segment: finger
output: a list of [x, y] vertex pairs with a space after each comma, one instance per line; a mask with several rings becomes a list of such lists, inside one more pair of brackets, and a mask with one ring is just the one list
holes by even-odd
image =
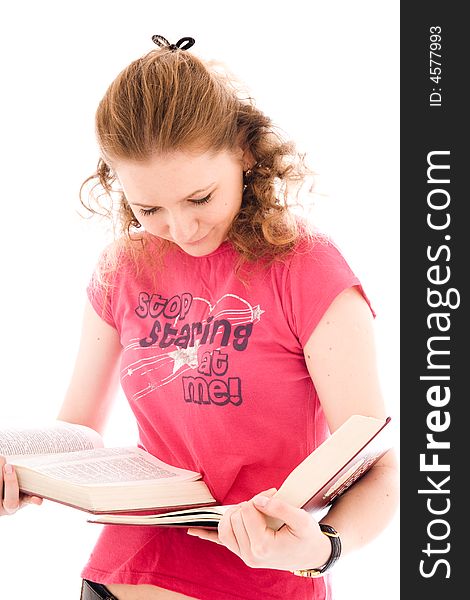
[[252, 501], [255, 507], [262, 513], [266, 515], [280, 520], [287, 526], [291, 533], [297, 537], [302, 538], [306, 536], [308, 530], [314, 526], [314, 521], [309, 513], [301, 509], [295, 507], [275, 497], [270, 498], [264, 495], [259, 495], [254, 497]]
[[264, 547], [268, 543], [274, 538], [274, 531], [268, 527], [264, 514], [260, 511], [253, 501], [251, 501], [242, 509], [241, 514], [243, 520], [244, 528], [251, 544], [254, 554], [258, 554], [260, 550], [260, 547]]
[[5, 463], [6, 462], [4, 457], [2, 456], [0, 456], [0, 490], [1, 494], [0, 496], [0, 500], [2, 500], [3, 496], [3, 482], [4, 478], [3, 477], [3, 470]]
[[274, 487], [269, 489], [258, 493], [255, 497], [261, 495], [268, 496], [266, 497], [271, 497], [277, 492], [277, 488]]
[[[241, 511], [241, 518], [243, 522], [244, 533], [244, 537], [239, 537], [238, 530], [235, 531], [242, 551], [247, 553], [247, 564], [252, 567], [272, 567], [271, 561], [272, 553], [275, 549], [275, 532], [268, 527], [265, 516], [255, 507], [251, 500]], [[245, 540], [249, 541], [249, 549], [247, 549]]]
[[19, 506], [19, 488], [16, 474], [12, 465], [7, 463], [3, 467], [4, 488], [3, 507], [6, 513], [12, 514], [18, 510]]
[[[251, 543], [242, 519], [238, 513], [243, 507], [247, 507], [248, 503], [245, 502], [234, 506], [225, 512], [219, 524], [218, 528], [219, 536], [219, 541], [234, 553], [243, 558], [242, 554], [247, 558], [250, 553]], [[277, 491], [276, 488], [270, 488], [262, 493], [272, 496]], [[264, 531], [266, 528], [264, 518], [260, 516], [262, 520], [261, 524]]]
[[0, 515], [4, 514], [3, 506], [4, 484], [3, 467], [4, 469], [5, 460], [3, 456], [0, 456]]
[[41, 505], [43, 501], [43, 498], [35, 496], [24, 494], [20, 494], [20, 506], [27, 504], [30, 504]]
[[192, 527], [187, 530], [188, 535], [190, 535], [211, 541], [216, 543], [221, 544], [218, 535], [218, 531], [214, 531], [202, 528]]
[[[244, 515], [248, 510], [255, 511], [255, 508], [249, 506], [248, 502], [243, 502], [239, 510], [235, 512], [231, 515], [231, 522], [233, 535], [239, 549], [240, 557], [246, 562], [251, 560], [252, 556], [252, 542], [245, 526]], [[262, 523], [263, 531], [265, 528], [265, 523]], [[262, 514], [258, 516], [263, 520]]]
[[226, 511], [223, 516], [219, 523], [218, 528], [219, 539], [223, 545], [224, 545], [230, 550], [239, 556], [240, 556], [240, 549], [235, 535], [234, 534], [232, 526], [232, 516], [241, 509], [240, 505], [235, 505], [234, 507]]
[[43, 502], [43, 498], [34, 496], [31, 496], [30, 499], [30, 503], [40, 506]]

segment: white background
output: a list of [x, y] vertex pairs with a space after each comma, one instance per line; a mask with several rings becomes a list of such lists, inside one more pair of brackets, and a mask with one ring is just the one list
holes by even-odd
[[[0, 96], [1, 139], [1, 222], [0, 247], [2, 282], [0, 298], [1, 364], [0, 426], [13, 422], [42, 423], [56, 418], [74, 361], [85, 295], [84, 290], [99, 251], [108, 238], [103, 224], [83, 220], [79, 215], [78, 189], [82, 181], [94, 171], [98, 157], [93, 133], [95, 108], [109, 83], [125, 65], [154, 47], [150, 37], [157, 32], [173, 42], [186, 35], [197, 39], [192, 50], [202, 58], [223, 60], [249, 87], [260, 108], [296, 141], [317, 173], [316, 218], [338, 243], [363, 284], [377, 312], [376, 324], [379, 364], [386, 401], [397, 425], [399, 417], [399, 2], [294, 0], [288, 2], [132, 1], [67, 2], [31, 1], [5, 4], [1, 17], [0, 53], [2, 92]], [[0, 598], [21, 597], [79, 600], [80, 574], [100, 527], [85, 523], [86, 514], [47, 501], [40, 507], [30, 507], [0, 522]], [[336, 571], [336, 600], [396, 600], [399, 596], [399, 548], [398, 515], [388, 529], [372, 544], [341, 562]], [[107, 445], [135, 443], [135, 427], [123, 398], [119, 395], [104, 438]]]

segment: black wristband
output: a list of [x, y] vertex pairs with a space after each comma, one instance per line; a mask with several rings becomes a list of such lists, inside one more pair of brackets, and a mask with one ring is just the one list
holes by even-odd
[[326, 572], [330, 570], [340, 557], [342, 547], [340, 538], [338, 532], [331, 526], [320, 522], [320, 528], [323, 534], [329, 537], [331, 545], [331, 553], [329, 558], [325, 564], [321, 568], [315, 569], [302, 569], [293, 571], [293, 574], [298, 576], [314, 578], [323, 576]]

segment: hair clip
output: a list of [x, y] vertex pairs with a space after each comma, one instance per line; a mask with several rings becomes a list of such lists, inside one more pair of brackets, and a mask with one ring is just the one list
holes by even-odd
[[153, 35], [151, 39], [157, 45], [163, 48], [168, 48], [172, 51], [175, 51], [179, 49], [183, 50], [187, 50], [192, 47], [195, 43], [195, 39], [191, 37], [184, 37], [178, 40], [176, 44], [172, 44], [164, 37], [160, 35]]

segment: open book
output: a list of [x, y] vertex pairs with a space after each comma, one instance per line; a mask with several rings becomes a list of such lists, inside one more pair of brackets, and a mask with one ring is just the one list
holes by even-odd
[[[315, 514], [328, 510], [334, 501], [361, 477], [391, 448], [392, 444], [389, 428], [390, 418], [380, 419], [359, 415], [353, 415], [295, 468], [291, 472], [274, 495], [299, 508], [303, 508]], [[223, 514], [232, 505], [216, 505], [214, 506], [195, 508], [144, 515], [103, 515], [88, 521], [92, 523], [133, 525], [147, 525], [216, 528]], [[282, 521], [266, 516], [268, 526], [277, 531], [283, 524]]]
[[48, 426], [39, 428], [17, 428], [0, 429], [0, 455], [6, 456], [7, 461], [15, 466], [20, 489], [24, 493], [38, 496], [95, 514], [165, 509], [212, 504], [216, 502], [199, 473], [168, 465], [138, 447], [104, 448], [103, 440], [99, 433], [85, 426], [58, 421]]

